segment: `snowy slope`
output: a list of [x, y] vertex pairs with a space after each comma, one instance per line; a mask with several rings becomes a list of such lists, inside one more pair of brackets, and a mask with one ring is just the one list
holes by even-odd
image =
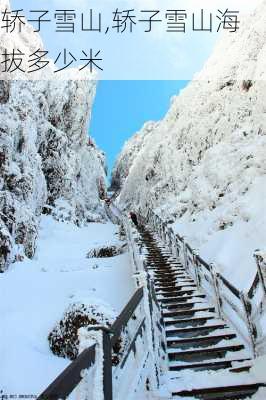
[[127, 303], [135, 289], [128, 252], [116, 257], [99, 259], [87, 258], [88, 251], [95, 247], [120, 243], [117, 234], [118, 228], [110, 223], [93, 223], [80, 228], [74, 225], [55, 221], [51, 216], [43, 216], [41, 220], [40, 232], [37, 252], [33, 260], [28, 259], [21, 263], [14, 263], [5, 274], [0, 274], [0, 317], [1, 321], [0, 344], [0, 388], [6, 394], [36, 395], [42, 392], [71, 361], [55, 356], [49, 348], [48, 335], [57, 321], [61, 319], [67, 307], [71, 303], [89, 298], [89, 304], [106, 303], [119, 313]]
[[[14, 259], [25, 256], [32, 257], [35, 251], [38, 232], [39, 218], [42, 212], [50, 213], [57, 219], [71, 221], [79, 225], [92, 221], [100, 221], [106, 217], [101, 201], [105, 187], [106, 171], [104, 154], [88, 139], [87, 132], [96, 86], [95, 75], [85, 70], [78, 73], [74, 70], [66, 71], [55, 78], [52, 64], [50, 69], [43, 70], [35, 76], [22, 74], [12, 75], [13, 80], [0, 80], [0, 87], [0, 264], [0, 270], [5, 270]], [[41, 40], [30, 25], [26, 25], [26, 31], [21, 34], [6, 34], [1, 29], [1, 49], [19, 47], [24, 53], [43, 48]], [[1, 5], [1, 10], [10, 4], [5, 0]]]
[[[266, 147], [266, 82], [265, 58], [266, 50], [266, 1], [264, 0], [254, 14], [243, 23], [242, 28], [236, 35], [226, 33], [218, 44], [213, 54], [203, 69], [181, 94], [175, 98], [166, 117], [147, 134], [145, 130], [129, 141], [119, 158], [112, 176], [117, 176], [127, 168], [128, 153], [131, 153], [130, 169], [120, 196], [120, 203], [123, 207], [135, 208], [145, 214], [149, 207], [156, 209], [166, 217], [176, 221], [176, 229], [187, 236], [189, 241], [196, 247], [200, 249], [205, 258], [215, 262], [235, 283], [242, 287], [248, 286], [255, 272], [255, 265], [252, 259], [252, 254], [255, 249], [265, 246], [266, 228], [263, 201], [265, 197], [266, 169], [265, 155]], [[239, 280], [239, 272], [243, 269], [246, 273]], [[136, 144], [142, 136], [142, 145], [140, 149]]]

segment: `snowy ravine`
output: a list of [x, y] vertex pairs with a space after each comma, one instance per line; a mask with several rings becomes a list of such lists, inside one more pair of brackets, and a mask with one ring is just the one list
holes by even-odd
[[119, 202], [120, 206], [129, 209], [135, 209], [145, 215], [150, 207], [161, 214], [164, 218], [175, 223], [175, 230], [185, 236], [187, 240], [195, 248], [200, 250], [201, 255], [209, 261], [214, 261], [219, 269], [230, 278], [233, 283], [242, 289], [249, 287], [254, 277], [256, 266], [252, 256], [255, 249], [265, 248], [266, 220], [264, 207], [266, 192], [266, 62], [266, 1], [264, 0], [254, 14], [241, 22], [241, 28], [237, 34], [227, 33], [220, 39], [215, 50], [203, 69], [180, 95], [174, 98], [169, 111], [163, 120], [158, 123], [145, 125], [142, 131], [128, 141], [119, 157], [113, 172], [113, 186], [117, 188], [122, 187]]
[[[117, 247], [124, 251], [125, 242], [121, 242], [118, 227], [109, 222], [106, 215], [103, 199], [106, 195], [106, 173], [105, 156], [88, 135], [90, 116], [96, 89], [96, 76], [87, 69], [80, 71], [69, 69], [55, 75], [52, 61], [45, 70], [29, 76], [19, 72], [9, 76], [0, 74], [0, 273], [0, 341], [0, 394], [8, 396], [38, 396], [60, 374], [71, 361], [54, 355], [48, 340], [50, 334], [69, 308], [87, 306], [115, 317], [127, 303], [135, 288], [128, 253], [124, 252], [114, 257], [103, 258], [88, 256], [100, 247]], [[21, 35], [0, 33], [0, 50], [19, 48], [25, 55], [44, 48], [41, 39], [27, 23]], [[0, 11], [11, 8], [8, 0], [1, 0]]]
[[[105, 219], [105, 214], [101, 199], [105, 194], [105, 181], [106, 177], [105, 156], [88, 137], [88, 127], [96, 86], [95, 76], [85, 69], [81, 72], [70, 70], [54, 75], [52, 62], [48, 68], [32, 76], [20, 73], [5, 80], [0, 80], [0, 271], [5, 271], [13, 260], [34, 256], [38, 234], [39, 221], [41, 213], [52, 214], [57, 220], [70, 221], [80, 225], [93, 221], [101, 221]], [[16, 46], [26, 54], [43, 47], [41, 40], [30, 25], [26, 25], [23, 35], [1, 33], [1, 52]], [[1, 9], [10, 6], [7, 0], [1, 3]]]

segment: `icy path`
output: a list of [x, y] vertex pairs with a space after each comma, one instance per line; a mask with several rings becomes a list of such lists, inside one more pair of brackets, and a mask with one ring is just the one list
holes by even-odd
[[87, 259], [86, 255], [89, 249], [100, 244], [114, 243], [118, 242], [117, 227], [110, 223], [106, 224], [91, 224], [85, 228], [77, 228], [76, 226], [57, 223], [48, 216], [42, 219], [42, 227], [38, 244], [38, 250], [34, 260], [29, 260], [13, 265], [7, 273], [0, 275], [0, 389], [9, 394], [15, 394], [36, 395], [46, 388], [63, 369], [68, 365], [69, 361], [54, 356], [49, 349], [47, 338], [49, 331], [61, 316], [66, 307], [73, 299], [74, 295], [78, 297], [84, 295], [101, 299], [108, 303], [118, 311], [122, 309], [134, 291], [134, 285], [129, 261], [127, 253], [117, 257], [102, 259]]

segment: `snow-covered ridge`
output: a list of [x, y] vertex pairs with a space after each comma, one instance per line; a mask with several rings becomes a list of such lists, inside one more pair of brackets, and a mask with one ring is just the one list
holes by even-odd
[[[266, 176], [265, 152], [266, 148], [266, 98], [265, 67], [266, 37], [266, 4], [264, 0], [260, 7], [245, 23], [245, 27], [238, 36], [226, 35], [218, 44], [213, 54], [201, 73], [188, 86], [173, 102], [165, 118], [147, 133], [145, 126], [142, 132], [128, 142], [118, 159], [113, 175], [125, 177], [124, 171], [128, 169], [128, 161], [130, 157], [130, 167], [120, 195], [120, 205], [139, 210], [144, 214], [151, 208], [176, 221], [176, 229], [182, 234], [187, 235], [189, 240], [195, 247], [200, 249], [204, 257], [214, 262], [240, 286], [248, 286], [254, 275], [255, 264], [252, 257], [254, 249], [265, 247], [266, 225], [264, 205]], [[249, 68], [249, 79], [241, 80], [241, 70]], [[240, 266], [247, 272], [243, 276], [243, 280], [239, 279], [239, 269], [233, 266]], [[138, 146], [139, 137], [143, 138], [141, 148]], [[219, 80], [211, 79], [219, 75]]]
[[[0, 250], [0, 271], [5, 270], [12, 260], [25, 256], [32, 257], [35, 251], [40, 216], [42, 212], [52, 214], [56, 219], [73, 222], [79, 225], [92, 221], [99, 221], [106, 217], [100, 199], [104, 194], [106, 173], [105, 156], [88, 137], [87, 132], [97, 82], [86, 69], [78, 74], [74, 69], [61, 75], [61, 79], [52, 80], [49, 71], [40, 75], [41, 80], [28, 80], [18, 75], [15, 80], [0, 80]], [[24, 46], [22, 50], [30, 51], [32, 46], [36, 45], [43, 48], [40, 38], [29, 25], [24, 36], [2, 35], [1, 40], [0, 51], [9, 44], [7, 40], [15, 40], [15, 44]], [[10, 3], [6, 1], [0, 4], [8, 7]], [[83, 79], [73, 80], [77, 74]]]

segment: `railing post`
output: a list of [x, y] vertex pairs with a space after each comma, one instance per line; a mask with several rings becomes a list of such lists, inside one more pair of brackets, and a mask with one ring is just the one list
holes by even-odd
[[[151, 325], [152, 337], [152, 343], [154, 355], [156, 354], [155, 335], [154, 328], [153, 311], [153, 302], [151, 292], [153, 289], [153, 284], [151, 279], [148, 273], [147, 274], [147, 290], [149, 306], [150, 316]], [[155, 362], [155, 375], [157, 388], [159, 388], [160, 383], [159, 380], [159, 371], [158, 366]], [[156, 362], [156, 357], [155, 360]]]
[[157, 215], [155, 229], [156, 233], [159, 233], [160, 238], [162, 238], [162, 229], [161, 224], [158, 218], [158, 217]]
[[[100, 400], [113, 400], [112, 370], [112, 350], [111, 339], [110, 335], [111, 333], [108, 327], [98, 325], [85, 328], [79, 328], [79, 335], [80, 351], [84, 350], [87, 346], [87, 340], [91, 341], [93, 340], [96, 344], [96, 361], [98, 357], [98, 361], [100, 369], [96, 370], [94, 385], [92, 389], [93, 396], [97, 394]], [[88, 389], [87, 386], [88, 384], [85, 380], [83, 383], [83, 387], [80, 388], [82, 394], [83, 389], [86, 397], [82, 396], [83, 399], [90, 400], [87, 396]], [[96, 389], [96, 393], [93, 393], [93, 389]]]
[[165, 241], [168, 248], [169, 248], [169, 230], [166, 223], [165, 224]]
[[153, 211], [152, 215], [152, 219], [153, 229], [155, 229], [157, 222], [156, 215]]
[[171, 255], [173, 255], [172, 246], [172, 237], [171, 232], [172, 231], [168, 230], [168, 247], [170, 251]]
[[157, 214], [154, 214], [154, 228], [156, 228], [157, 230], [158, 224], [158, 219]]
[[166, 228], [166, 230], [167, 234], [166, 232], [167, 244], [169, 251], [171, 247], [171, 236], [169, 228]]
[[155, 323], [153, 317], [153, 312], [154, 314], [153, 308], [152, 291], [153, 287], [152, 286], [152, 282], [149, 274], [147, 270], [142, 274], [143, 283], [144, 297], [144, 308], [146, 315], [149, 329], [147, 331], [147, 335], [148, 345], [152, 351], [150, 352], [151, 358], [151, 366], [153, 370], [151, 377], [151, 384], [154, 390], [158, 389], [160, 383], [159, 379], [160, 371], [159, 365], [157, 364], [158, 360], [155, 354], [156, 350], [156, 346], [155, 341], [156, 340], [155, 335], [154, 329]]
[[266, 274], [266, 264], [263, 260], [263, 258], [259, 251], [260, 250], [256, 250], [254, 254], [254, 255], [256, 262], [257, 267], [260, 280], [264, 293], [265, 296], [266, 294], [266, 284], [262, 267], [262, 264], [265, 270], [265, 276]]
[[172, 256], [175, 256], [175, 252], [174, 241], [175, 236], [173, 230], [171, 230], [170, 237], [170, 242], [171, 252]]
[[220, 318], [223, 319], [222, 308], [222, 300], [220, 292], [219, 279], [219, 274], [217, 274], [215, 267], [213, 263], [211, 263], [210, 266], [210, 271], [212, 276], [214, 289], [215, 293], [217, 307], [217, 311]]
[[151, 211], [149, 207], [147, 214], [146, 215], [146, 223], [148, 224], [150, 220], [150, 215]]
[[103, 343], [103, 388], [104, 400], [113, 400], [112, 375], [112, 349], [110, 337], [110, 333], [108, 331], [104, 330], [102, 331], [103, 339], [102, 337]]
[[179, 259], [180, 255], [179, 243], [179, 239], [178, 235], [175, 235], [175, 242], [176, 256], [177, 260]]
[[159, 229], [159, 234], [161, 234], [160, 231], [161, 227], [159, 218], [157, 214], [155, 216], [155, 227], [154, 227], [157, 232]]
[[256, 344], [257, 330], [255, 326], [252, 321], [252, 318], [251, 313], [252, 307], [250, 302], [248, 298], [245, 293], [241, 292], [241, 299], [245, 313], [248, 329], [250, 337], [252, 350], [254, 358], [256, 358], [257, 354], [256, 349]]
[[164, 222], [161, 223], [162, 229], [162, 238], [164, 242], [165, 244], [166, 242], [166, 237], [165, 226]]
[[198, 250], [194, 250], [193, 253], [193, 263], [195, 271], [196, 281], [196, 283], [199, 290], [201, 286], [201, 280], [199, 272], [198, 255], [199, 254]]
[[183, 250], [183, 256], [185, 269], [188, 271], [188, 265], [187, 250], [185, 239], [185, 237], [182, 237]]
[[161, 221], [158, 219], [156, 220], [158, 220], [159, 234], [161, 240], [163, 240], [163, 229]]

